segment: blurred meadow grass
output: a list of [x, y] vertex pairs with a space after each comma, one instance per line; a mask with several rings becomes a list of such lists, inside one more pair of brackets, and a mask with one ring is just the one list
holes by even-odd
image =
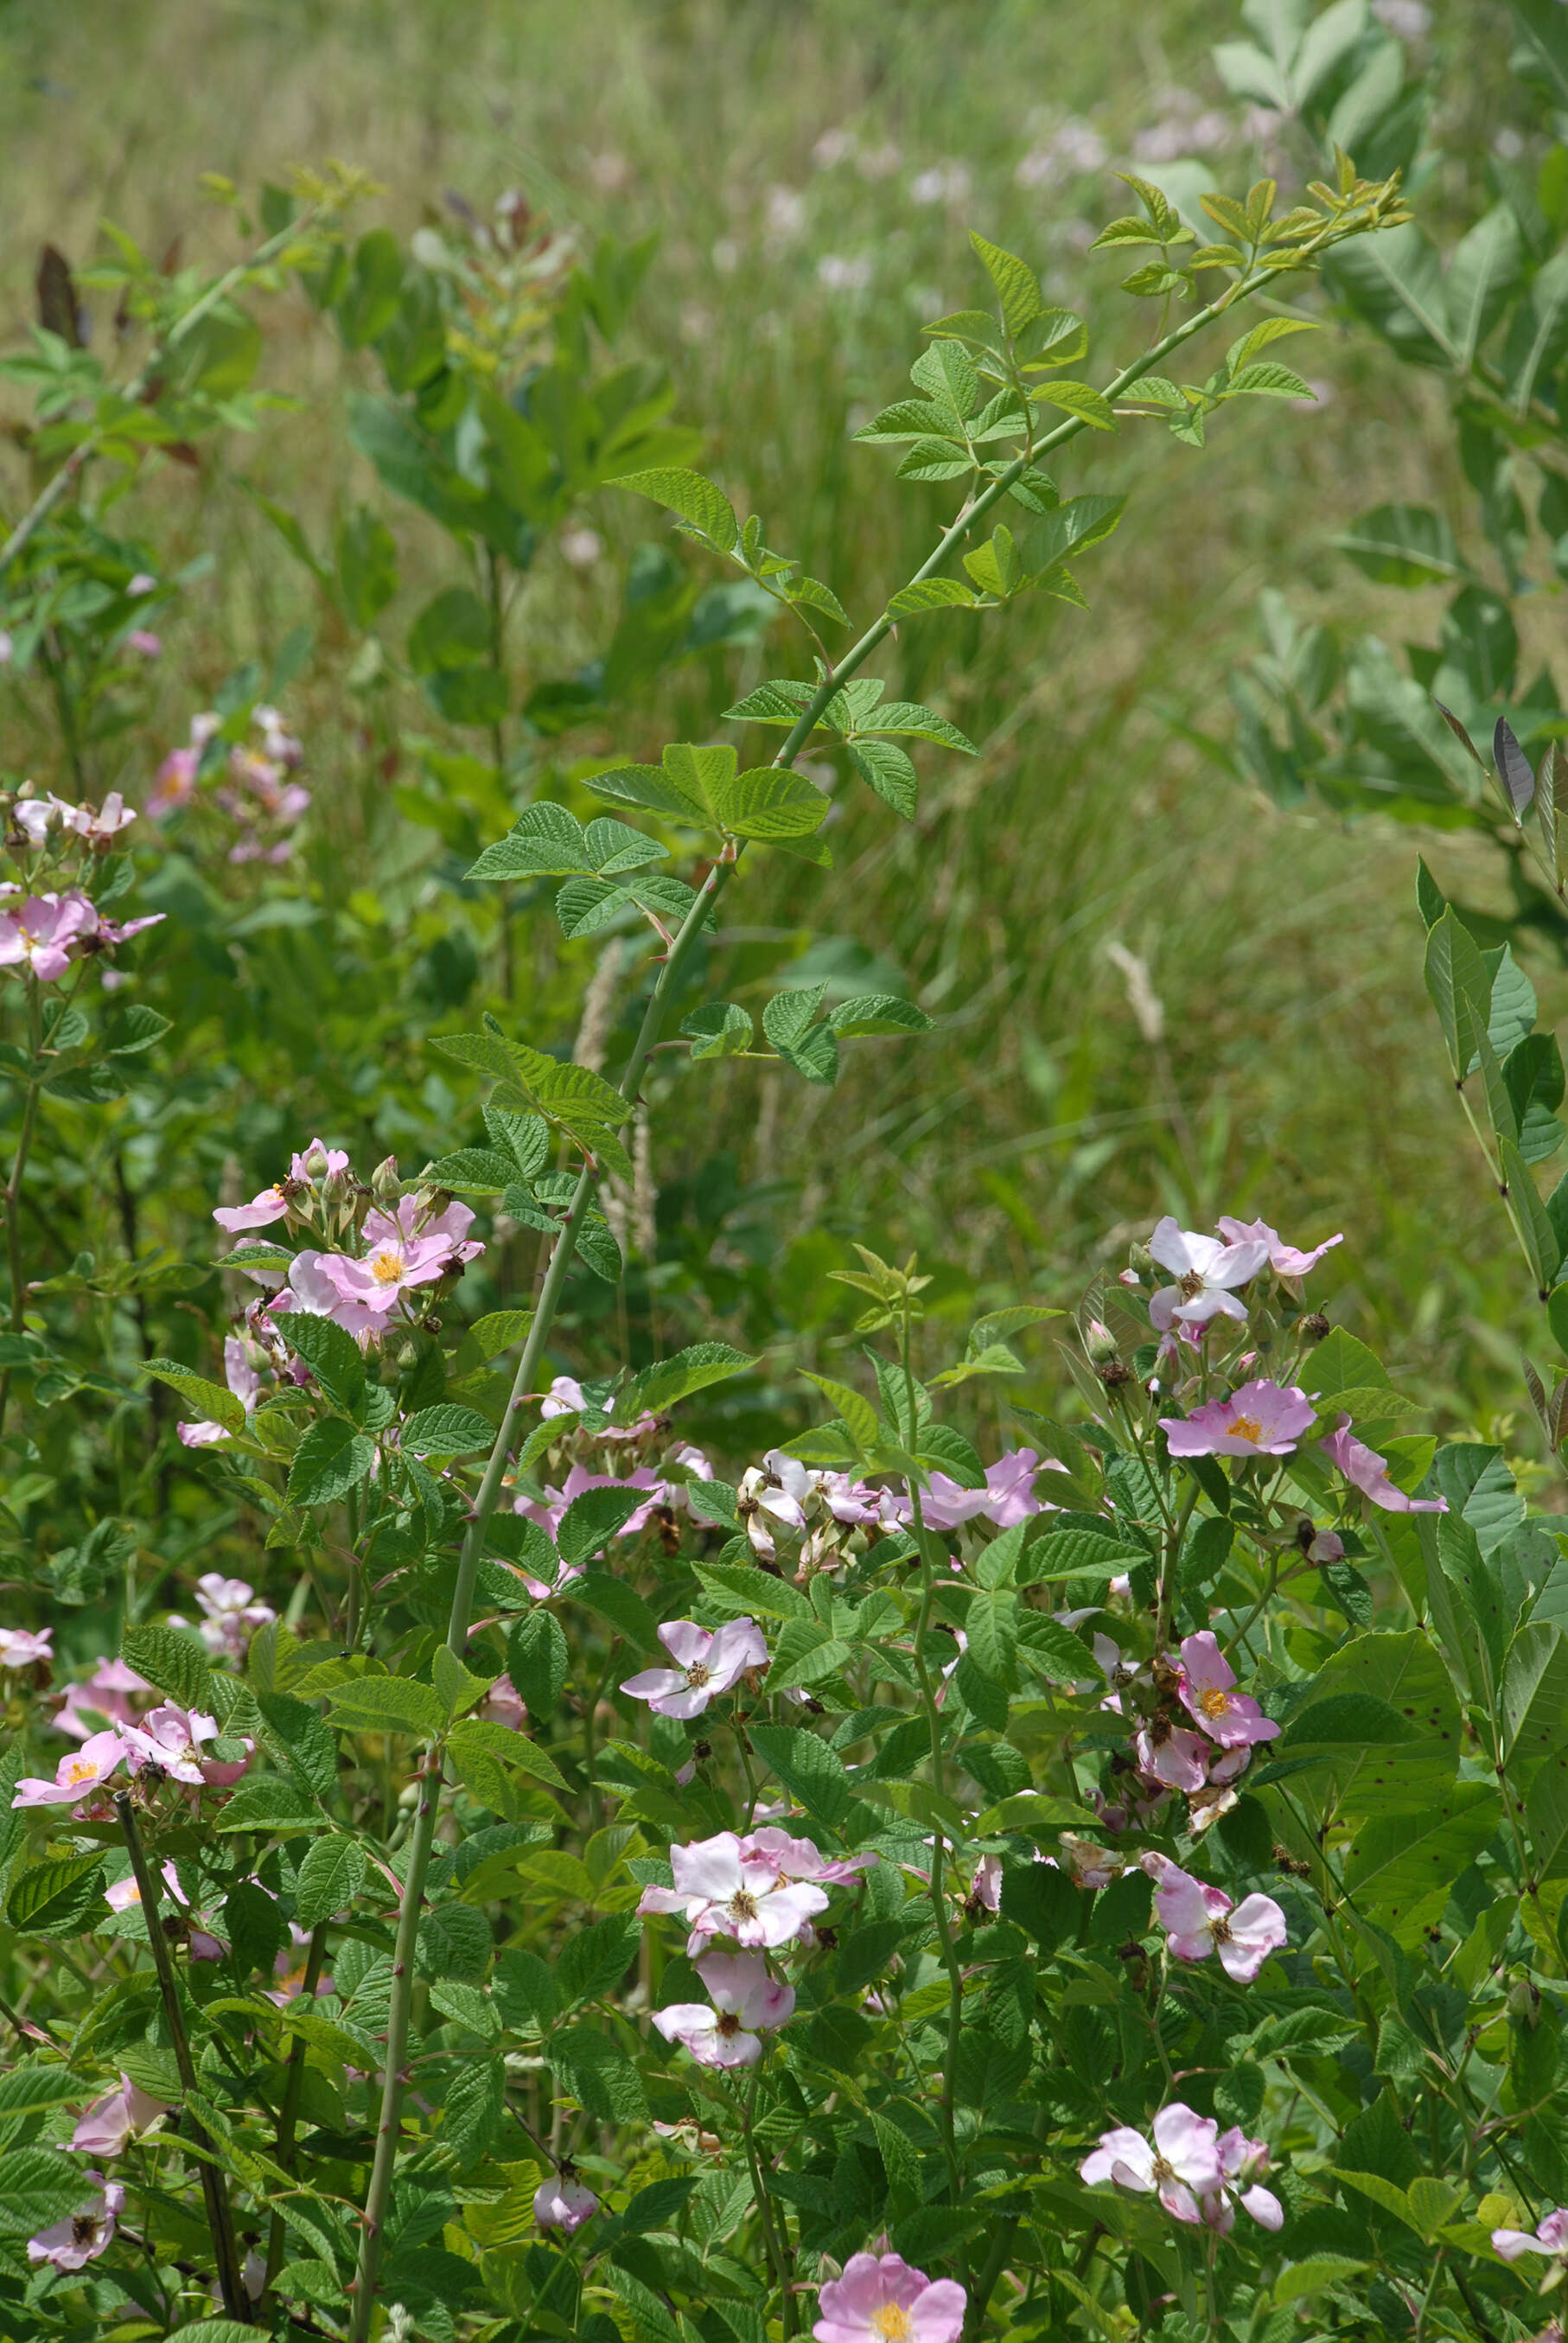
[[[1031, 1295], [1061, 1302], [1167, 1209], [1190, 1224], [1259, 1212], [1300, 1242], [1350, 1232], [1320, 1277], [1321, 1297], [1415, 1376], [1450, 1421], [1483, 1421], [1528, 1329], [1523, 1276], [1450, 1093], [1422, 986], [1412, 833], [1264, 806], [1191, 743], [1229, 730], [1226, 671], [1254, 650], [1259, 591], [1287, 586], [1298, 610], [1420, 635], [1424, 605], [1356, 578], [1331, 546], [1335, 531], [1373, 501], [1454, 498], [1428, 387], [1333, 325], [1301, 347], [1320, 407], [1221, 418], [1203, 456], [1137, 429], [1070, 450], [1062, 490], [1131, 488], [1122, 531], [1082, 566], [1092, 614], [1028, 599], [1001, 619], [927, 618], [883, 663], [891, 695], [931, 699], [981, 745], [978, 760], [928, 756], [914, 829], [839, 781], [832, 878], [772, 865], [740, 890], [725, 992], [735, 998], [823, 938], [855, 938], [912, 988], [940, 1024], [924, 1046], [861, 1050], [837, 1091], [811, 1091], [747, 1065], [715, 1070], [692, 1129], [656, 1111], [656, 1161], [668, 1208], [733, 1179], [728, 1243], [790, 1288], [789, 1320], [828, 1336], [848, 1318], [831, 1286], [800, 1296], [856, 1238], [942, 1266], [954, 1307]], [[84, 260], [108, 216], [153, 250], [221, 256], [234, 230], [195, 193], [204, 170], [251, 190], [294, 162], [342, 156], [382, 183], [372, 216], [407, 232], [455, 189], [482, 210], [508, 185], [585, 236], [660, 234], [632, 339], [672, 369], [678, 417], [704, 427], [707, 468], [864, 621], [928, 550], [942, 508], [849, 434], [901, 387], [923, 321], [980, 295], [970, 225], [1040, 266], [1049, 293], [1099, 322], [1091, 371], [1121, 363], [1139, 326], [1107, 263], [1084, 256], [1093, 225], [1121, 207], [1111, 171], [1141, 153], [1202, 152], [1218, 186], [1243, 192], [1260, 162], [1207, 60], [1235, 18], [1222, 0], [886, 5], [582, 0], [569, 9], [501, 0], [11, 0], [0, 8], [9, 215], [0, 291], [8, 345], [24, 332], [41, 242]], [[319, 614], [307, 581], [238, 485], [169, 472], [150, 488], [189, 550], [215, 549], [216, 575], [169, 647], [152, 764], [235, 661]], [[271, 317], [267, 376], [304, 403], [232, 451], [230, 468], [298, 513], [317, 542], [350, 502], [387, 503], [345, 437], [343, 397], [357, 369], [300, 300]], [[372, 846], [389, 856], [385, 788], [336, 689], [341, 658], [296, 686], [326, 833], [347, 886], [370, 883]], [[584, 572], [541, 566], [519, 625], [518, 654], [602, 640], [626, 549], [651, 531], [650, 508], [607, 495], [593, 518], [608, 558]], [[608, 747], [639, 754], [714, 725], [713, 677], [678, 674]], [[1440, 11], [1456, 102], [1486, 118], [1485, 42], [1501, 12], [1479, 5]], [[395, 511], [406, 585], [389, 638], [445, 574], [434, 531]], [[799, 669], [779, 635], [727, 669], [722, 690]], [[1485, 857], [1439, 840], [1436, 866], [1485, 893]], [[1163, 1023], [1131, 997], [1126, 954], [1142, 962]], [[1563, 984], [1545, 964], [1532, 970], [1549, 1006]], [[427, 923], [463, 915], [414, 892]]]

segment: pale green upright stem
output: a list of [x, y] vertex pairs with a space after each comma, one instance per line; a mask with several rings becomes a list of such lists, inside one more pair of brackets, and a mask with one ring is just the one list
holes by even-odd
[[[437, 1740], [425, 1755], [422, 1794], [409, 1845], [396, 1943], [381, 2109], [355, 2284], [351, 2343], [367, 2343], [374, 2314], [376, 2277], [394, 2176], [419, 1919], [440, 1800], [441, 1744]], [[499, 1431], [486, 1466], [462, 1546], [450, 1608], [447, 1646], [461, 1661], [466, 1649], [477, 1569], [488, 1524], [497, 1506], [513, 1441], [514, 1417], [533, 1388], [596, 1185], [596, 1170], [585, 1165], [551, 1256]], [[634, 1101], [650, 1056], [661, 1036], [665, 1018], [711, 906], [728, 881], [732, 863], [716, 865], [691, 907], [661, 970], [619, 1088], [623, 1100]]]
[[[11, 1172], [4, 1193], [6, 1254], [10, 1277], [9, 1331], [15, 1334], [25, 1331], [25, 1283], [20, 1230], [20, 1202], [23, 1181], [35, 1131], [42, 1082], [35, 1071], [29, 1076], [25, 1093], [22, 1118]], [[25, 978], [28, 1041], [34, 1066], [37, 1066], [42, 1045], [42, 1014], [38, 980], [29, 973]], [[0, 1427], [3, 1431], [9, 1393], [10, 1370], [0, 1375]]]

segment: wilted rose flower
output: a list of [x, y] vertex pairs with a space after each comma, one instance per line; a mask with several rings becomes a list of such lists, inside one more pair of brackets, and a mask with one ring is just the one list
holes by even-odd
[[91, 2170], [83, 2177], [98, 2188], [95, 2201], [87, 2211], [71, 2216], [42, 2230], [27, 2241], [28, 2259], [35, 2264], [47, 2262], [63, 2270], [78, 2270], [101, 2255], [114, 2238], [118, 2216], [124, 2206], [126, 2191], [123, 2184], [105, 2181], [102, 2173]]

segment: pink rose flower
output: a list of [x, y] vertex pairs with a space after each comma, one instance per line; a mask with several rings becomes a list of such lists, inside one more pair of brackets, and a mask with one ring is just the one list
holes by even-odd
[[689, 1956], [695, 1959], [716, 1934], [732, 1935], [744, 1948], [771, 1948], [791, 1942], [829, 1904], [829, 1897], [815, 1881], [790, 1879], [766, 1851], [746, 1845], [734, 1833], [724, 1832], [707, 1841], [670, 1848], [673, 1887], [646, 1886], [637, 1909], [639, 1915], [665, 1913], [683, 1915], [689, 1927]]
[[285, 1216], [289, 1209], [289, 1199], [281, 1182], [257, 1192], [248, 1204], [227, 1208], [216, 1208], [211, 1215], [218, 1226], [232, 1233], [267, 1225]]
[[1229, 1398], [1207, 1403], [1183, 1419], [1160, 1419], [1172, 1456], [1281, 1454], [1290, 1453], [1314, 1420], [1314, 1406], [1302, 1391], [1260, 1378], [1241, 1385]]
[[[544, 1528], [553, 1540], [558, 1533], [560, 1521], [572, 1500], [588, 1490], [604, 1487], [626, 1487], [648, 1491], [647, 1502], [636, 1508], [616, 1534], [622, 1539], [637, 1535], [647, 1524], [651, 1513], [667, 1501], [667, 1486], [649, 1467], [640, 1467], [627, 1474], [594, 1475], [578, 1463], [572, 1465], [561, 1488], [548, 1487], [544, 1503], [518, 1497], [513, 1510]], [[539, 1586], [537, 1581], [528, 1582], [537, 1600], [584, 1573], [575, 1565], [563, 1572], [554, 1590]]]
[[787, 1877], [820, 1883], [843, 1884], [877, 1866], [879, 1858], [874, 1852], [843, 1857], [825, 1858], [811, 1840], [793, 1837], [780, 1826], [769, 1825], [749, 1835], [741, 1843], [744, 1852], [763, 1856]]
[[658, 1637], [678, 1664], [673, 1668], [649, 1668], [625, 1681], [619, 1688], [630, 1696], [648, 1701], [653, 1714], [686, 1720], [701, 1715], [713, 1698], [730, 1691], [748, 1668], [766, 1667], [769, 1656], [764, 1638], [749, 1616], [727, 1623], [715, 1633], [704, 1632], [694, 1621], [668, 1621], [658, 1628]]
[[25, 966], [41, 981], [55, 981], [80, 952], [85, 940], [96, 934], [99, 923], [95, 907], [76, 890], [63, 895], [52, 892], [28, 897], [18, 906], [0, 913], [0, 966]]
[[115, 2235], [117, 2217], [124, 2206], [126, 2191], [123, 2184], [105, 2181], [102, 2173], [90, 2170], [83, 2177], [97, 2187], [97, 2202], [86, 2212], [69, 2217], [47, 2227], [27, 2241], [27, 2255], [32, 2263], [49, 2263], [63, 2270], [78, 2270], [105, 2252]]
[[[198, 1623], [198, 1632], [208, 1652], [215, 1657], [242, 1660], [253, 1634], [277, 1616], [272, 1606], [258, 1601], [248, 1583], [208, 1572], [197, 1579], [195, 1592], [197, 1604], [204, 1615]], [[235, 1377], [230, 1373], [230, 1388], [235, 1389]]]
[[503, 1674], [495, 1682], [476, 1713], [483, 1720], [499, 1724], [510, 1730], [520, 1730], [527, 1721], [528, 1713], [526, 1704], [515, 1688], [509, 1674]]
[[105, 798], [101, 809], [95, 810], [88, 802], [73, 807], [57, 800], [63, 828], [92, 843], [106, 843], [137, 818], [134, 809], [126, 806], [121, 792], [114, 790]]
[[46, 798], [36, 798], [27, 795], [19, 797], [11, 809], [11, 820], [15, 829], [20, 831], [33, 850], [41, 850], [45, 844], [47, 832], [57, 818], [63, 803], [51, 792]]
[[156, 772], [153, 789], [147, 800], [147, 811], [156, 820], [163, 820], [188, 801], [194, 793], [201, 751], [197, 746], [175, 749], [162, 760]]
[[171, 1779], [190, 1786], [228, 1787], [238, 1781], [247, 1769], [255, 1748], [248, 1737], [242, 1743], [245, 1753], [237, 1761], [203, 1756], [203, 1745], [220, 1737], [219, 1728], [214, 1716], [186, 1712], [173, 1704], [166, 1704], [149, 1712], [139, 1724], [124, 1726], [124, 1739], [132, 1752], [134, 1772], [148, 1765]]
[[981, 1516], [1001, 1529], [1010, 1526], [1045, 1509], [1033, 1493], [1034, 1476], [1041, 1467], [1038, 1453], [1027, 1449], [1010, 1453], [985, 1469], [985, 1486], [979, 1490], [965, 1489], [940, 1471], [931, 1472], [930, 1490], [922, 1498], [922, 1515], [930, 1526], [947, 1530]]
[[75, 1804], [109, 1781], [131, 1755], [126, 1741], [117, 1728], [93, 1734], [75, 1751], [61, 1758], [54, 1782], [34, 1777], [19, 1779], [12, 1802], [14, 1808], [52, 1804]]
[[163, 913], [154, 913], [122, 922], [116, 922], [101, 916], [98, 920], [96, 933], [97, 941], [106, 947], [117, 948], [137, 934], [164, 922], [167, 915]]
[[1267, 1249], [1269, 1262], [1277, 1275], [1292, 1280], [1302, 1279], [1332, 1247], [1343, 1242], [1342, 1232], [1333, 1236], [1308, 1252], [1284, 1243], [1276, 1232], [1261, 1219], [1248, 1223], [1224, 1214], [1215, 1223], [1221, 1236], [1232, 1245], [1261, 1242]]
[[1386, 1460], [1351, 1436], [1351, 1417], [1342, 1414], [1337, 1430], [1321, 1442], [1322, 1452], [1356, 1488], [1382, 1510], [1401, 1513], [1446, 1513], [1448, 1502], [1441, 1496], [1429, 1500], [1413, 1499], [1399, 1490], [1388, 1477]]
[[[290, 1265], [286, 1284], [272, 1299], [266, 1308], [275, 1318], [295, 1309], [307, 1315], [327, 1317], [361, 1342], [369, 1334], [382, 1331], [381, 1313], [344, 1297], [337, 1284], [325, 1272], [325, 1256], [311, 1248], [297, 1252]], [[296, 1362], [296, 1379], [304, 1382], [309, 1374], [302, 1362]], [[260, 1281], [265, 1272], [248, 1272]]]
[[407, 1241], [397, 1234], [372, 1237], [368, 1219], [366, 1232], [370, 1250], [360, 1259], [340, 1254], [322, 1254], [316, 1262], [317, 1271], [335, 1286], [341, 1299], [382, 1318], [391, 1312], [405, 1293], [440, 1279], [452, 1258], [452, 1248], [441, 1235], [427, 1234]]
[[976, 1865], [969, 1901], [993, 1915], [1000, 1915], [1002, 1877], [1001, 1857], [994, 1853], [980, 1855]]
[[1155, 1292], [1150, 1304], [1151, 1322], [1158, 1332], [1168, 1332], [1173, 1324], [1196, 1328], [1220, 1313], [1244, 1322], [1247, 1312], [1234, 1292], [1255, 1277], [1268, 1262], [1268, 1246], [1253, 1239], [1231, 1245], [1201, 1233], [1181, 1231], [1171, 1216], [1162, 1218], [1150, 1239], [1149, 1249], [1155, 1262], [1171, 1272], [1177, 1282]]
[[1238, 1906], [1219, 1888], [1199, 1882], [1161, 1855], [1151, 1851], [1141, 1858], [1142, 1868], [1157, 1884], [1154, 1909], [1167, 1933], [1172, 1956], [1194, 1964], [1217, 1953], [1228, 1975], [1238, 1983], [1252, 1983], [1268, 1956], [1286, 1943], [1288, 1934], [1282, 1908], [1267, 1896], [1251, 1894]]
[[1282, 1727], [1264, 1715], [1254, 1699], [1233, 1691], [1237, 1679], [1211, 1630], [1205, 1630], [1184, 1638], [1181, 1646], [1181, 1699], [1204, 1732], [1224, 1747], [1246, 1746], [1276, 1738]]
[[81, 1713], [85, 1708], [107, 1724], [126, 1724], [139, 1713], [134, 1695], [152, 1694], [153, 1688], [121, 1659], [101, 1659], [90, 1677], [67, 1686], [62, 1704], [53, 1719], [54, 1729], [83, 1742], [103, 1728], [103, 1723], [85, 1719]]
[[715, 2005], [677, 2004], [653, 2014], [653, 2024], [667, 2040], [678, 2042], [701, 2065], [717, 2068], [754, 2066], [761, 2056], [760, 2030], [772, 2030], [783, 2026], [793, 2013], [796, 1996], [792, 1986], [772, 1977], [760, 1953], [709, 1953], [694, 1964]]
[[951, 2279], [932, 2280], [895, 2254], [859, 2253], [850, 2257], [840, 2277], [820, 2287], [819, 2318], [811, 2330], [817, 2343], [959, 2343], [967, 2309], [965, 2288]]
[[1167, 2214], [1184, 2222], [1199, 2226], [1202, 2218], [1200, 2198], [1216, 2193], [1223, 2184], [1217, 2147], [1218, 2127], [1211, 2118], [1202, 2117], [1181, 2102], [1161, 2108], [1152, 2121], [1152, 2144], [1131, 2127], [1117, 2127], [1100, 2135], [1100, 2146], [1080, 2166], [1081, 2177], [1090, 2187], [1110, 2182], [1140, 2193], [1156, 2193]]

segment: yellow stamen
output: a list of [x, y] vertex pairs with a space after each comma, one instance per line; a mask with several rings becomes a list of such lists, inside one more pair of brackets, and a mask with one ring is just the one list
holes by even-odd
[[913, 2331], [909, 2311], [900, 2307], [888, 2303], [873, 2312], [870, 2321], [872, 2331], [884, 2343], [910, 2343]]
[[1220, 1718], [1226, 1715], [1231, 1704], [1228, 1692], [1217, 1686], [1212, 1686], [1203, 1690], [1199, 1694], [1198, 1705], [1205, 1715], [1213, 1718]]
[[387, 1247], [371, 1256], [370, 1266], [373, 1277], [378, 1283], [390, 1283], [397, 1282], [402, 1273], [403, 1265], [400, 1254], [397, 1250]]
[[1257, 1420], [1244, 1415], [1235, 1415], [1228, 1427], [1231, 1435], [1256, 1444], [1262, 1439], [1261, 1426]]

